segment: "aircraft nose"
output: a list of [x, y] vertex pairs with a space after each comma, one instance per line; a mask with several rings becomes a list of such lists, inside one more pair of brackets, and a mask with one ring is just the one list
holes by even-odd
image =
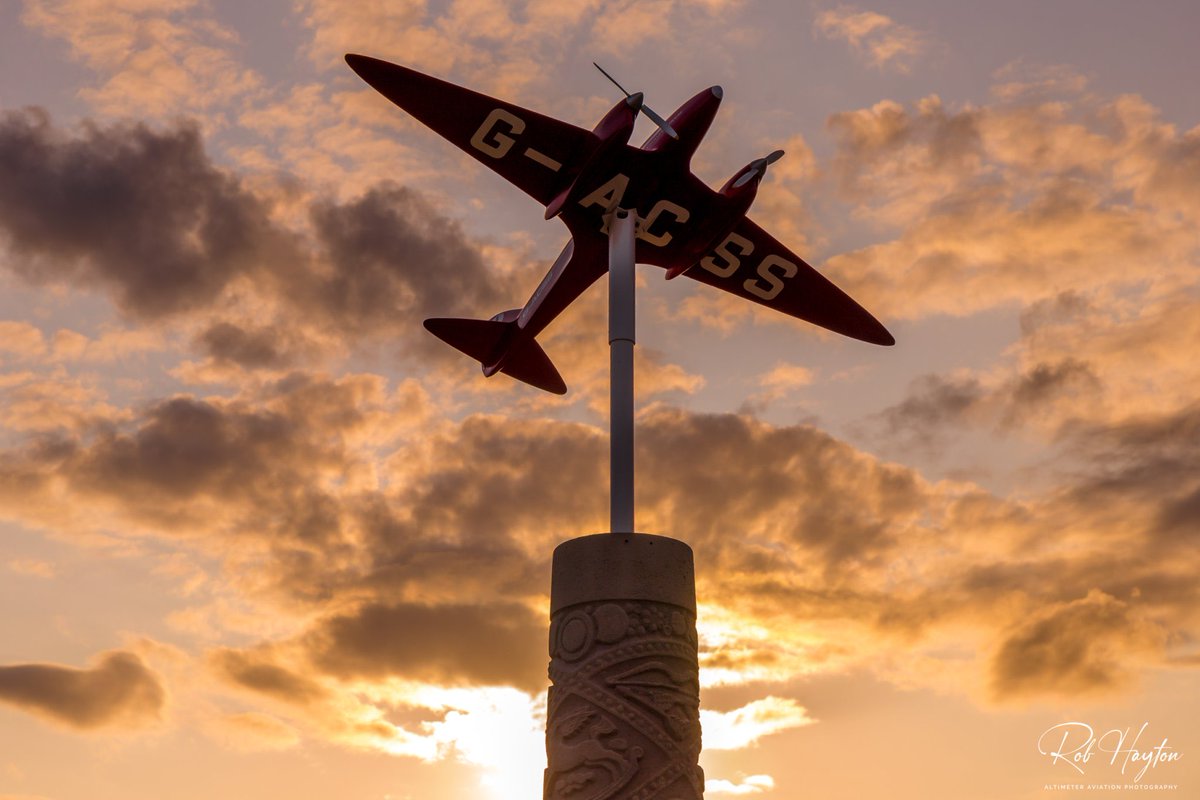
[[721, 86], [717, 85], [710, 87], [710, 91], [715, 98], [719, 100], [723, 99], [723, 90]]

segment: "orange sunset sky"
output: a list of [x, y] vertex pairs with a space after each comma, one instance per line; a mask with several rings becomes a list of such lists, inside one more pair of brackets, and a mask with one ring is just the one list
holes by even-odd
[[[1200, 10], [1189, 0], [878, 1], [632, 0], [0, 0], [0, 800], [388, 800], [541, 798], [550, 550], [561, 540], [607, 528], [607, 350], [604, 282], [589, 291], [540, 337], [571, 390], [559, 398], [479, 369], [421, 329], [425, 316], [486, 317], [525, 302], [567, 237], [538, 205], [378, 96], [344, 65], [345, 51], [385, 58], [591, 129], [619, 95], [589, 64], [595, 59], [664, 116], [704, 86], [722, 84], [725, 101], [692, 166], [714, 187], [750, 160], [782, 147], [750, 216], [868, 307], [897, 337], [893, 349], [847, 340], [647, 266], [638, 269], [638, 529], [686, 540], [696, 554], [706, 797], [775, 800], [1045, 800], [1107, 796], [1200, 797], [1200, 376], [1195, 353], [1200, 337]], [[1087, 753], [1085, 723], [1096, 737], [1088, 760], [1053, 759], [1046, 745]], [[1160, 743], [1171, 759], [1139, 760]]]

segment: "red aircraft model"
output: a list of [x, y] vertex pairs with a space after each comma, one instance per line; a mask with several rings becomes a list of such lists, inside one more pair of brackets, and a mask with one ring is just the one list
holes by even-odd
[[[746, 216], [768, 166], [784, 154], [780, 150], [753, 161], [733, 175], [718, 192], [711, 189], [690, 172], [690, 159], [710, 126], [723, 95], [718, 85], [699, 92], [665, 120], [644, 106], [641, 92], [627, 95], [590, 131], [382, 60], [349, 53], [347, 63], [365, 81], [398, 106], [545, 206], [545, 218], [561, 217], [572, 237], [526, 304], [484, 320], [438, 318], [425, 320], [425, 327], [443, 341], [481, 362], [486, 377], [500, 372], [549, 392], [565, 394], [567, 385], [534, 337], [608, 269], [607, 218], [618, 207], [637, 212], [636, 261], [666, 268], [668, 279], [683, 275], [849, 337], [880, 345], [894, 345], [893, 336], [866, 310]], [[639, 149], [628, 145], [639, 110], [659, 126]]]

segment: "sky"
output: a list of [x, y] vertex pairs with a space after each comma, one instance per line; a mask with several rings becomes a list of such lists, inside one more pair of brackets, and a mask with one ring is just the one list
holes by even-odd
[[559, 541], [607, 529], [606, 289], [600, 281], [540, 337], [571, 391], [557, 398], [478, 367], [422, 330], [426, 316], [486, 317], [525, 302], [567, 235], [537, 204], [377, 96], [344, 65], [346, 51], [391, 60], [590, 129], [619, 97], [589, 62], [596, 60], [664, 116], [701, 88], [720, 83], [725, 101], [692, 166], [713, 187], [753, 159], [782, 147], [749, 215], [872, 311], [898, 339], [890, 349], [845, 339], [648, 267], [639, 267], [637, 375], [637, 529], [687, 541], [696, 559], [707, 798], [1026, 800], [1153, 793], [1180, 800], [1200, 795], [1200, 370], [1200, 105], [1194, 2], [880, 0], [863, 5], [765, 0], [446, 0], [3, 0], [0, 4], [0, 800], [534, 798], [541, 792], [550, 551]]

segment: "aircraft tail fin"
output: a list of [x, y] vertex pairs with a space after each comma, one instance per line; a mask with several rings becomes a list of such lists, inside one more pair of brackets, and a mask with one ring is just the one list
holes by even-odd
[[451, 346], [481, 362], [487, 374], [487, 368], [497, 361], [501, 364], [499, 371], [542, 390], [561, 395], [566, 393], [567, 387], [554, 365], [539, 344], [532, 338], [517, 341], [512, 351], [505, 354], [500, 349], [506, 334], [515, 323], [515, 317], [510, 320], [480, 320], [456, 318], [433, 318], [425, 320], [424, 325], [430, 332]]

